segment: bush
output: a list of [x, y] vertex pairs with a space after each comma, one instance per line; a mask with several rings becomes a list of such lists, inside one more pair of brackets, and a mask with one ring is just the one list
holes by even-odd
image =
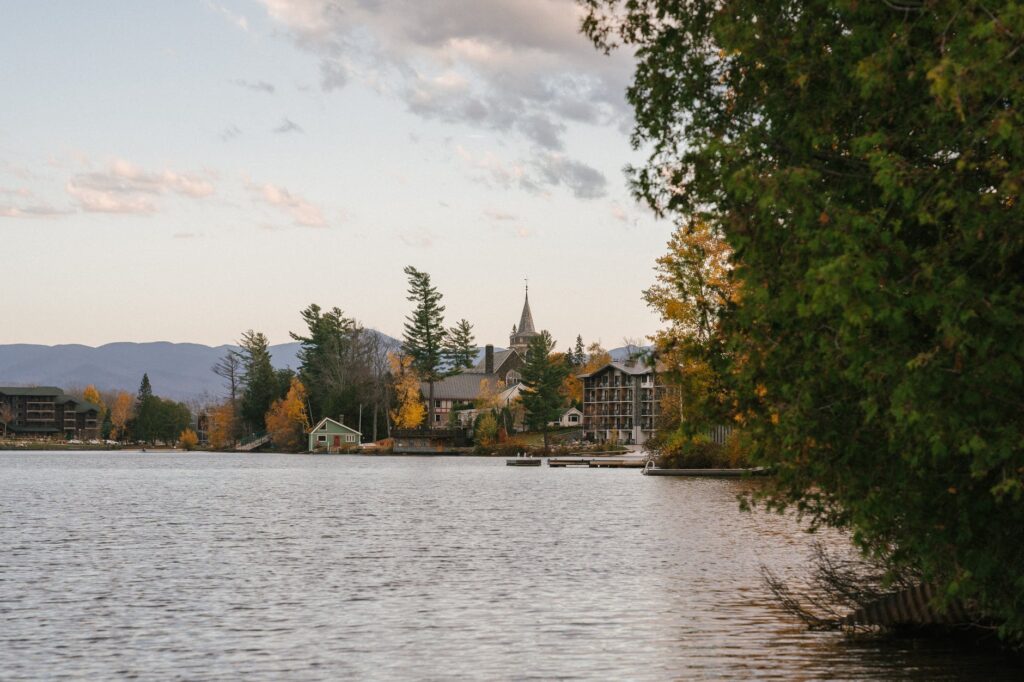
[[193, 451], [198, 445], [198, 437], [196, 433], [189, 428], [184, 429], [178, 437], [178, 442], [181, 447], [187, 451]]

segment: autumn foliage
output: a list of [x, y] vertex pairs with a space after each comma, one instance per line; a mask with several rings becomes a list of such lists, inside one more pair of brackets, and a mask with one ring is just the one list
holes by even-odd
[[395, 396], [397, 407], [389, 413], [396, 429], [411, 429], [419, 427], [422, 423], [425, 415], [425, 409], [420, 396], [419, 380], [412, 366], [412, 358], [408, 355], [392, 353], [388, 355], [395, 386]]
[[266, 414], [265, 419], [267, 430], [275, 447], [281, 450], [294, 452], [306, 449], [305, 436], [310, 427], [306, 404], [307, 400], [306, 388], [298, 378], [292, 378], [288, 392], [285, 398], [276, 400]]

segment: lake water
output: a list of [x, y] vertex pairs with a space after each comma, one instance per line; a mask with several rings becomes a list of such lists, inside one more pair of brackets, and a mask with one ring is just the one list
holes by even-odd
[[805, 575], [811, 538], [790, 517], [737, 511], [736, 493], [755, 482], [644, 477], [639, 471], [505, 467], [502, 459], [325, 457], [276, 455], [0, 452], [0, 679], [136, 677], [143, 679], [571, 679], [1022, 679], [1024, 671], [997, 655], [947, 651], [941, 644], [905, 639], [849, 639], [837, 633], [809, 633], [779, 610], [760, 582], [761, 563], [793, 579]]

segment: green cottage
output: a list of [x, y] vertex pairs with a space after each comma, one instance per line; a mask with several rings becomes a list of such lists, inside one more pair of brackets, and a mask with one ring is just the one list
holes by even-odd
[[309, 452], [335, 452], [346, 447], [351, 447], [359, 444], [361, 434], [356, 430], [330, 418], [324, 418], [313, 427], [309, 434]]

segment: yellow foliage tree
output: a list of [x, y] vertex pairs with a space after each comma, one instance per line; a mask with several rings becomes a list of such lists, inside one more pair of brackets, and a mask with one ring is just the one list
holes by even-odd
[[133, 395], [125, 391], [119, 391], [111, 408], [110, 416], [112, 425], [111, 438], [117, 440], [123, 440], [126, 435], [126, 427], [127, 423], [131, 418], [135, 399]]
[[506, 386], [504, 382], [499, 380], [493, 383], [487, 379], [480, 379], [478, 395], [474, 402], [474, 407], [478, 410], [499, 410], [504, 407], [500, 399], [500, 394], [505, 390]]
[[306, 406], [307, 400], [307, 391], [299, 379], [293, 377], [286, 398], [275, 400], [265, 417], [267, 429], [275, 446], [279, 449], [293, 452], [306, 449], [305, 436], [310, 427], [309, 419]]
[[419, 380], [412, 368], [412, 358], [403, 354], [390, 353], [388, 357], [395, 386], [395, 392], [397, 407], [389, 413], [395, 427], [401, 429], [412, 429], [421, 425], [425, 415], [425, 409], [420, 396]]
[[102, 399], [99, 392], [94, 385], [90, 384], [85, 389], [83, 393], [83, 399], [96, 405], [100, 408], [97, 420], [98, 425], [104, 422], [107, 411], [108, 408]]
[[233, 445], [236, 421], [236, 413], [233, 403], [229, 400], [210, 410], [208, 429], [210, 447], [214, 449], [226, 449]]
[[[678, 395], [666, 394], [663, 414], [667, 417], [674, 415], [681, 423], [693, 415], [715, 413], [711, 406], [724, 401], [719, 379], [709, 361], [720, 320], [721, 313], [727, 305], [738, 300], [740, 291], [731, 275], [731, 251], [719, 232], [704, 222], [694, 221], [678, 226], [668, 244], [668, 252], [657, 260], [657, 283], [644, 292], [644, 300], [669, 325], [654, 336], [656, 352], [667, 369], [668, 378], [677, 385]], [[694, 424], [692, 430], [699, 430], [711, 424]]]
[[199, 440], [196, 432], [189, 428], [185, 428], [178, 437], [178, 442], [181, 447], [187, 451], [194, 450], [198, 445]]

